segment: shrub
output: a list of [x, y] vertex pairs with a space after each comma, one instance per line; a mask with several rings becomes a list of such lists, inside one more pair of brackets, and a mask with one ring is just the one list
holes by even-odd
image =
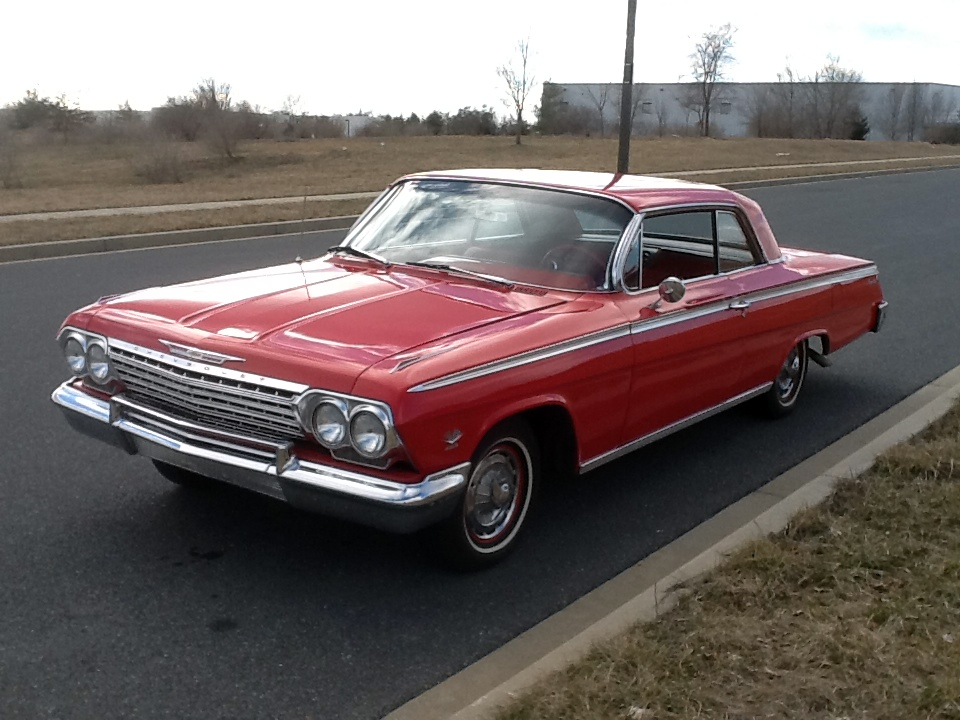
[[960, 122], [956, 123], [943, 123], [926, 127], [924, 134], [926, 141], [935, 144], [943, 144], [960, 145]]
[[183, 183], [184, 177], [182, 151], [178, 142], [173, 140], [155, 137], [144, 137], [143, 141], [134, 146], [138, 154], [133, 160], [133, 174], [150, 184], [164, 184]]
[[0, 187], [7, 189], [23, 188], [20, 140], [17, 133], [0, 124]]

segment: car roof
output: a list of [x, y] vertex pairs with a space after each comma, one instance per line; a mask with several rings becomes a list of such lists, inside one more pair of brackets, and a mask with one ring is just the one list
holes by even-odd
[[669, 178], [584, 171], [532, 169], [457, 169], [419, 173], [407, 177], [449, 178], [528, 185], [586, 192], [606, 195], [620, 200], [639, 212], [665, 206], [691, 203], [736, 202], [741, 197], [730, 190], [717, 186]]

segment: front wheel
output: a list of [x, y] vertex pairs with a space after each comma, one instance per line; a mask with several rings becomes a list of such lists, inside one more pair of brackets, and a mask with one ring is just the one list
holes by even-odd
[[453, 515], [438, 526], [437, 539], [441, 553], [450, 562], [460, 569], [476, 569], [494, 564], [512, 550], [528, 513], [539, 478], [539, 451], [536, 440], [525, 421], [515, 419], [500, 424], [487, 435], [474, 456], [471, 472], [460, 505]]
[[773, 417], [781, 417], [786, 415], [794, 409], [806, 376], [809, 354], [807, 341], [801, 341], [791, 350], [783, 364], [772, 386], [760, 399], [762, 407], [767, 414]]

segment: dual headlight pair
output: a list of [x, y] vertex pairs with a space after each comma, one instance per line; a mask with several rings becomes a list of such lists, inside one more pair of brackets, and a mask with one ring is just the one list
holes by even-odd
[[320, 391], [308, 393], [301, 399], [298, 406], [302, 423], [314, 436], [321, 445], [336, 454], [337, 450], [351, 448], [364, 458], [373, 460], [382, 458], [400, 444], [388, 408], [380, 404], [357, 398], [334, 396]]
[[73, 330], [61, 334], [59, 340], [62, 350], [72, 373], [78, 377], [88, 377], [98, 384], [104, 384], [111, 378], [112, 370], [109, 358], [107, 340], [101, 336]]

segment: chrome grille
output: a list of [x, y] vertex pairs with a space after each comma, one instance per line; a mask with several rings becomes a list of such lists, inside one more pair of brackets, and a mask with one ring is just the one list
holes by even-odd
[[294, 412], [295, 391], [201, 371], [194, 363], [166, 362], [161, 353], [138, 351], [129, 346], [119, 347], [111, 342], [109, 352], [112, 363], [130, 398], [156, 410], [191, 421], [199, 425], [257, 438], [278, 441], [300, 438], [304, 434]]

